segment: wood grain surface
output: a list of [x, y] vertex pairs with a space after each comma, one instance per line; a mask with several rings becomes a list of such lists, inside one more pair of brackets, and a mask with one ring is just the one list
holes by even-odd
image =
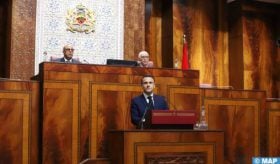
[[279, 156], [280, 152], [280, 144], [279, 140], [280, 134], [280, 103], [279, 99], [277, 100], [270, 100], [266, 101], [267, 114], [268, 118], [267, 127], [268, 140], [267, 149], [268, 149], [267, 153], [268, 153], [267, 155], [271, 157], [275, 157]]
[[[198, 80], [199, 76], [198, 71], [191, 70], [185, 71], [173, 69], [146, 68], [96, 65], [82, 64], [44, 63], [42, 63], [40, 69], [40, 76], [43, 88], [43, 147], [43, 163], [50, 163], [56, 162], [63, 163], [75, 163], [90, 158], [94, 159], [99, 158], [108, 158], [108, 129], [130, 129], [134, 128], [130, 121], [130, 113], [129, 108], [131, 98], [142, 93], [140, 83], [142, 76], [146, 74], [150, 74], [155, 76], [156, 86], [155, 92], [164, 96], [169, 97], [170, 87], [182, 86], [194, 88], [198, 86]], [[181, 97], [179, 105], [184, 110], [188, 101], [184, 102], [182, 96], [172, 95], [173, 98]], [[189, 100], [198, 100], [196, 98]]]
[[40, 148], [39, 144], [40, 140], [40, 134], [39, 127], [40, 129], [39, 117], [40, 119], [39, 110], [39, 83], [34, 81], [5, 80], [1, 79], [0, 84], [0, 146], [0, 163], [19, 164], [35, 164], [39, 163], [40, 157]]
[[115, 130], [110, 132], [109, 136], [110, 150], [110, 156], [112, 160], [117, 163], [128, 164], [156, 163], [182, 163], [186, 162], [193, 163], [202, 163], [215, 164], [223, 163], [223, 151], [224, 147], [223, 143], [224, 137], [224, 133], [221, 131], [200, 131], [166, 130], [161, 130], [127, 131]]

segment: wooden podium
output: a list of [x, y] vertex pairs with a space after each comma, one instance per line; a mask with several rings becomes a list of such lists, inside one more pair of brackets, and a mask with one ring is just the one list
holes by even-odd
[[156, 163], [196, 163], [219, 164], [224, 164], [224, 133], [221, 131], [198, 131], [176, 130], [143, 130], [145, 131], [137, 130], [115, 130], [110, 132], [109, 137], [109, 149], [111, 161], [117, 164], [133, 164]]

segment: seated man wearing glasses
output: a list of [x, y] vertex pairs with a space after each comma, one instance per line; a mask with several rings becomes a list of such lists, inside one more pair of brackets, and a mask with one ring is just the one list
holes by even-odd
[[64, 56], [61, 58], [55, 59], [51, 61], [55, 62], [59, 62], [70, 63], [80, 63], [80, 61], [76, 59], [73, 58], [74, 49], [72, 45], [68, 44], [63, 47], [63, 52]]
[[138, 66], [143, 67], [152, 67], [154, 66], [153, 62], [149, 60], [149, 53], [146, 51], [141, 51], [140, 53], [139, 51], [138, 58], [138, 62], [137, 60]]

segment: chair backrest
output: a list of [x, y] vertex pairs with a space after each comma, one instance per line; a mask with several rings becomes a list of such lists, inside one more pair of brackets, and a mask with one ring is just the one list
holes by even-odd
[[[50, 57], [50, 62], [58, 62], [61, 57], [51, 56]], [[76, 60], [80, 62], [79, 58], [74, 58], [72, 59]]]

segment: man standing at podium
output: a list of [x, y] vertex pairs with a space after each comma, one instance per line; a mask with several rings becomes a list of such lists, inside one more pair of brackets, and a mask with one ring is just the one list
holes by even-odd
[[132, 123], [138, 127], [145, 122], [145, 117], [148, 110], [158, 109], [163, 110], [168, 110], [168, 106], [166, 101], [164, 97], [162, 96], [157, 95], [153, 93], [153, 89], [155, 88], [155, 80], [153, 76], [151, 75], [146, 75], [142, 77], [141, 84], [143, 89], [143, 93], [142, 94], [138, 96], [133, 98], [131, 101], [131, 119]]

